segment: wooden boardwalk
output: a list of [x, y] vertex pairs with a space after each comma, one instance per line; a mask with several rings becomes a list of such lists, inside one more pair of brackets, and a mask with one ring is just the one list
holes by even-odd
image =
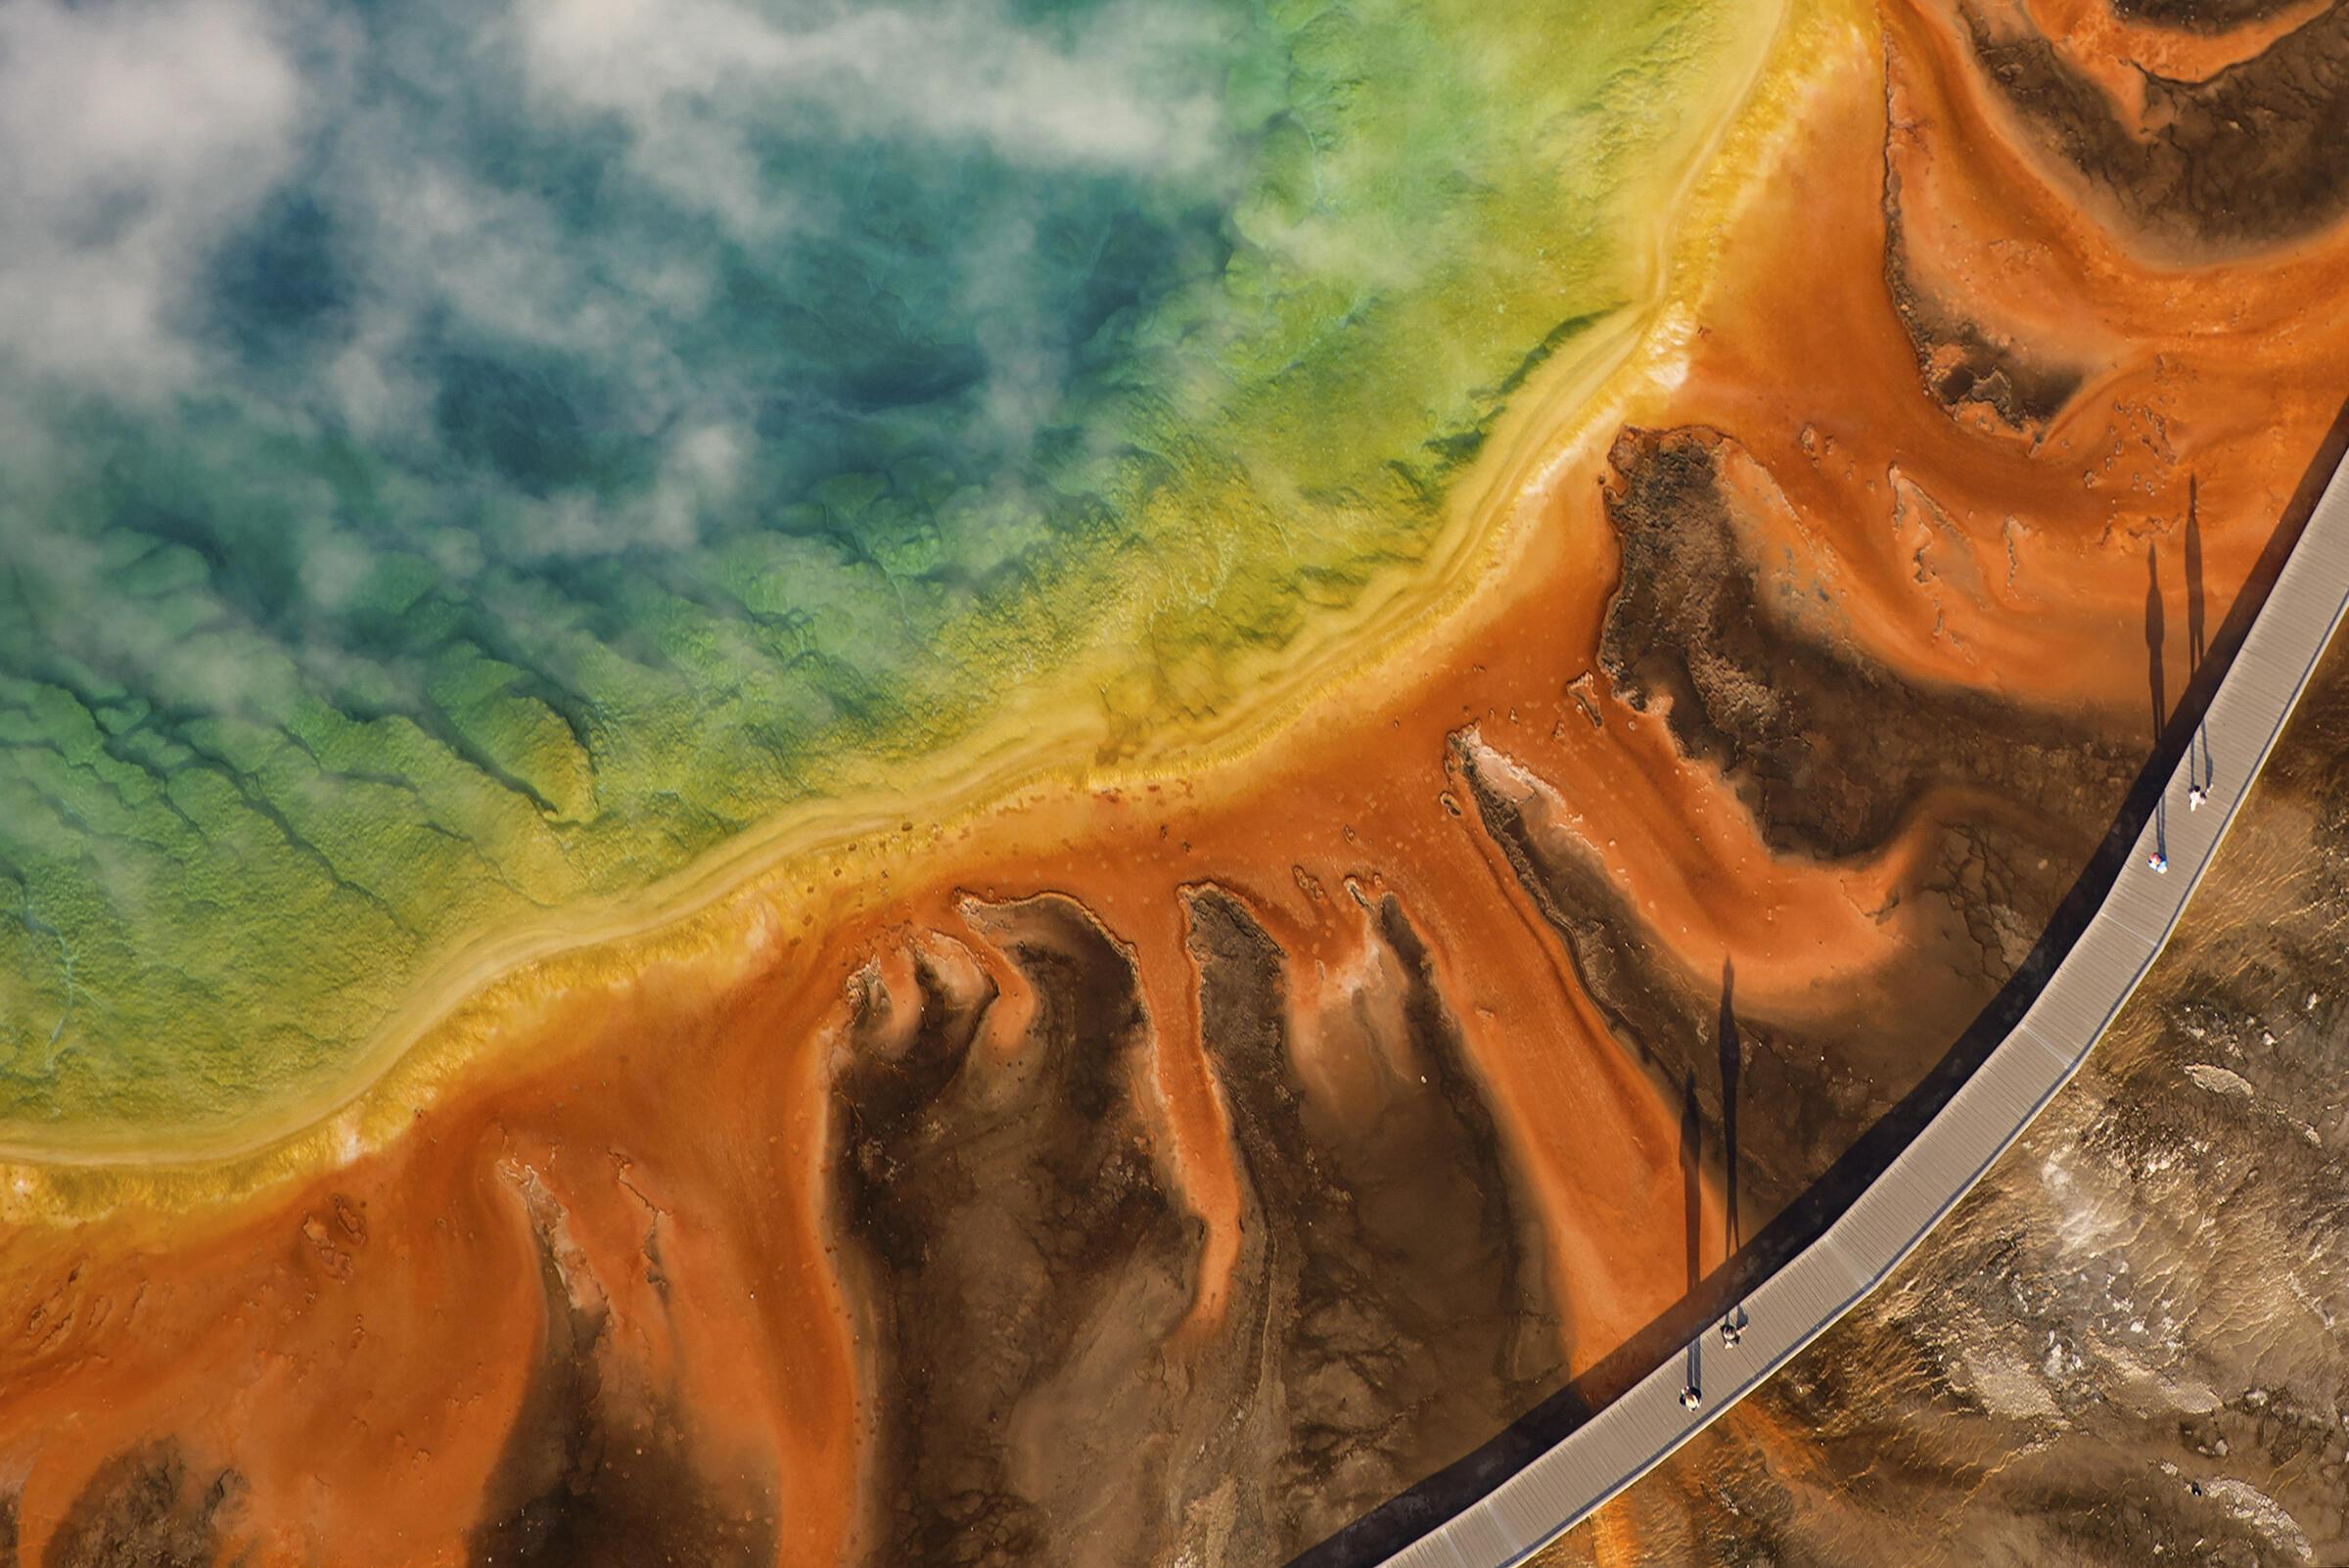
[[[1730, 1346], [1712, 1325], [1623, 1394], [1474, 1501], [1383, 1559], [1397, 1568], [1500, 1568], [1523, 1561], [1645, 1473], [1775, 1371], [1889, 1276], [2077, 1071], [2164, 947], [2349, 605], [2349, 464], [2326, 487], [2204, 713], [2201, 748], [2188, 747], [2105, 898], [2022, 1016], [1916, 1136], [1824, 1231], [1743, 1297], [1741, 1334]], [[2197, 767], [2205, 770], [2208, 800], [2188, 809]], [[1702, 1393], [1693, 1410], [1682, 1400], [1692, 1382]]]

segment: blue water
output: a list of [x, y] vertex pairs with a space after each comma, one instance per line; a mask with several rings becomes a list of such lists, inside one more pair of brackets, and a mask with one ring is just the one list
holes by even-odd
[[1621, 298], [1611, 277], [1540, 256], [1600, 254], [1588, 232], [1548, 228], [1599, 114], [1642, 49], [1681, 59], [1668, 11], [1496, 93], [1526, 46], [1562, 50], [1548, 23], [1402, 5], [1319, 6], [1301, 0], [529, 1], [273, 6], [259, 0], [66, 6], [26, 0], [0, 13], [0, 1118], [201, 1119], [333, 1066], [464, 935], [655, 879], [785, 805], [885, 773], [910, 784], [1009, 691], [1123, 658], [1117, 690], [1071, 689], [1109, 738], [1225, 699], [1227, 650], [1269, 648], [1380, 571], [1406, 569], [1442, 490], [1523, 368]]

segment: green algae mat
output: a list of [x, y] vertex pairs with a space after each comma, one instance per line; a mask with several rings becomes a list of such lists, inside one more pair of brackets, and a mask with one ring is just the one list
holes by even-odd
[[[0, 1136], [38, 1147], [200, 1135], [334, 1082], [437, 962], [481, 934], [646, 887], [794, 805], [908, 778], [1026, 689], [1091, 707], [1103, 754], [1239, 701], [1241, 667], [1425, 562], [1451, 485], [1525, 377], [1653, 295], [1658, 212], [1741, 73], [1727, 1], [842, 5], [562, 0], [545, 5], [221, 6], [118, 16], [39, 8], [0, 21], [0, 110], [56, 157], [15, 173], [0, 259]], [[94, 123], [88, 87], [148, 71], [158, 88], [150, 118]]]

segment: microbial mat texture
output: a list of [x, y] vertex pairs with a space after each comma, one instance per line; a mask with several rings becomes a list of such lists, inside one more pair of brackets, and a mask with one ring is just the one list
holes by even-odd
[[2349, 1560], [2349, 1343], [2339, 1320], [2349, 1279], [2342, 1244], [2349, 1221], [2349, 645], [2336, 641], [2174, 942], [2082, 1074], [1902, 1272], [1747, 1403], [1540, 1559], [1541, 1568], [1660, 1565], [2059, 1562], [2096, 1568], [2187, 1562], [2232, 1568], [2302, 1568]]
[[[119, 1564], [1275, 1565], [1311, 1550], [1543, 1406], [1602, 1404], [1650, 1330], [1921, 1082], [2028, 956], [2349, 430], [2348, 9], [1897, 0], [1116, 5], [559, 1], [517, 7], [21, 4], [0, 13], [2, 190], [0, 493], [0, 1554], [52, 1568]], [[2083, 1417], [2087, 1332], [2029, 1361], [1994, 1304], [1953, 1339], [1897, 1339], [1909, 1286], [1813, 1355], [1859, 1394], [1838, 1428], [1796, 1380], [1559, 1548], [1608, 1560], [1882, 1559], [1922, 1555], [1966, 1495], [2020, 1498], [2019, 1421], [2099, 1445], [2044, 1486], [2203, 1485], [2237, 1541], [2338, 1538], [2290, 1475], [2236, 1473]], [[2224, 1443], [2280, 1431], [2336, 1471], [2335, 1339], [2296, 1382], [2217, 1351], [2129, 1352]], [[2240, 1121], [2286, 1092], [2245, 1041], [2274, 986], [2210, 1014], [2183, 1103]], [[2005, 1413], [1893, 1471], [1872, 1417], [1945, 1386]], [[1789, 1523], [1789, 1465], [1828, 1492], [1869, 1467], [1886, 1490]], [[2300, 1110], [2288, 1180], [2316, 1193], [2332, 1123]], [[2015, 1287], [2031, 1328], [2106, 1310]], [[2030, 1239], [1962, 1276], [2045, 1279]], [[2327, 777], [2339, 726], [2304, 725], [2299, 769]], [[1833, 1357], [1886, 1335], [1893, 1387]], [[1733, 1496], [1688, 1465], [1752, 1449]], [[2111, 1308], [2185, 1331], [2115, 1272]], [[1753, 1495], [1778, 1534], [1721, 1520]]]
[[71, 7], [34, 0], [0, 19], [0, 142], [10, 149], [0, 316], [0, 1130], [56, 1149], [239, 1140], [360, 1083], [415, 1032], [412, 1006], [592, 929], [592, 915], [812, 808], [899, 790], [936, 814], [1021, 775], [1158, 752], [1230, 712], [1266, 664], [1305, 680], [1321, 646], [1453, 554], [1441, 500], [1510, 394], [1549, 360], [1622, 334], [1654, 292], [1673, 191], [1735, 99], [1772, 20], [1714, 0], [1646, 0], [1569, 13], [1477, 0], [1346, 5], [635, 2], [333, 6], [301, 20], [250, 0]]

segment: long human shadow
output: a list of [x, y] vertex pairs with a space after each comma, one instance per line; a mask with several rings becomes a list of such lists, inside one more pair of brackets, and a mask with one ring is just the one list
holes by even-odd
[[[1725, 1258], [1735, 1253], [1739, 1244], [1738, 1185], [1737, 1079], [1742, 1054], [1733, 1012], [1734, 961], [1725, 954], [1722, 996], [1717, 1029], [1724, 1127]], [[1680, 1133], [1680, 1164], [1682, 1184], [1686, 1291], [1692, 1295], [1702, 1288], [1705, 1278], [1702, 1213], [1703, 1117], [1694, 1071], [1684, 1077]], [[1702, 1335], [1687, 1342], [1683, 1397], [1693, 1402], [1702, 1396]], [[1723, 1329], [1727, 1343], [1742, 1328], [1743, 1312], [1733, 1309]]]
[[[2161, 589], [2156, 542], [2148, 540], [2146, 549], [2147, 582], [2144, 615], [2144, 638], [2147, 650], [2151, 712], [2151, 736], [2157, 750], [2170, 713], [2166, 700], [2165, 681], [2166, 621], [2164, 599]], [[2154, 809], [2155, 845], [2155, 864], [2166, 867], [2166, 795], [2156, 800]], [[2193, 481], [2189, 478], [2189, 499]]]
[[1702, 1112], [1694, 1072], [1684, 1078], [1680, 1127], [1679, 1161], [1682, 1180], [1684, 1244], [1688, 1290], [1700, 1288], [1705, 1274], [1702, 1256]]
[[[1705, 1275], [1702, 1251], [1702, 1113], [1694, 1072], [1684, 1078], [1679, 1150], [1683, 1198], [1683, 1221], [1688, 1291], [1700, 1290]], [[1692, 1340], [1686, 1348], [1685, 1387], [1693, 1393], [1701, 1388], [1701, 1339]]]
[[1724, 955], [1722, 991], [1717, 1029], [1724, 1127], [1725, 1159], [1724, 1179], [1727, 1233], [1726, 1253], [1733, 1256], [1740, 1246], [1738, 1102], [1738, 1080], [1742, 1059], [1742, 1046], [1735, 1020], [1733, 997], [1734, 978], [1733, 959]]
[[[2201, 532], [2198, 516], [2198, 477], [2189, 473], [2188, 509], [2184, 537], [2184, 553], [2187, 587], [2188, 679], [2198, 672], [2206, 658], [2205, 620], [2206, 612]], [[2197, 785], [2206, 789], [2215, 781], [2215, 761], [2211, 755], [2207, 730], [2197, 725], [2201, 759], [2198, 764], [2193, 761], [2193, 748], [2189, 745], [2188, 759], [2189, 774]]]
[[2147, 649], [2151, 712], [2151, 736], [2157, 747], [2169, 715], [2165, 686], [2166, 621], [2164, 601], [2160, 583], [2156, 543], [2148, 541], [2146, 550], [2147, 581], [2144, 617], [2144, 637]]
[[[1875, 1180], [2010, 1033], [2103, 903], [2182, 760], [2188, 755], [2209, 707], [2331, 477], [2349, 448], [2349, 400], [2345, 400], [2181, 695], [2178, 707], [2158, 728], [2155, 746], [2089, 860], [2023, 963], [1911, 1091], [1861, 1135], [1821, 1176], [1677, 1302], [1617, 1349], [1484, 1445], [1293, 1558], [1289, 1568], [1349, 1568], [1381, 1562], [1454, 1517], [1514, 1475], [1733, 1311], [1767, 1278], [1819, 1238]], [[2188, 580], [2199, 579], [2198, 531]], [[1727, 1019], [1729, 975], [1725, 968], [1724, 1018]]]

